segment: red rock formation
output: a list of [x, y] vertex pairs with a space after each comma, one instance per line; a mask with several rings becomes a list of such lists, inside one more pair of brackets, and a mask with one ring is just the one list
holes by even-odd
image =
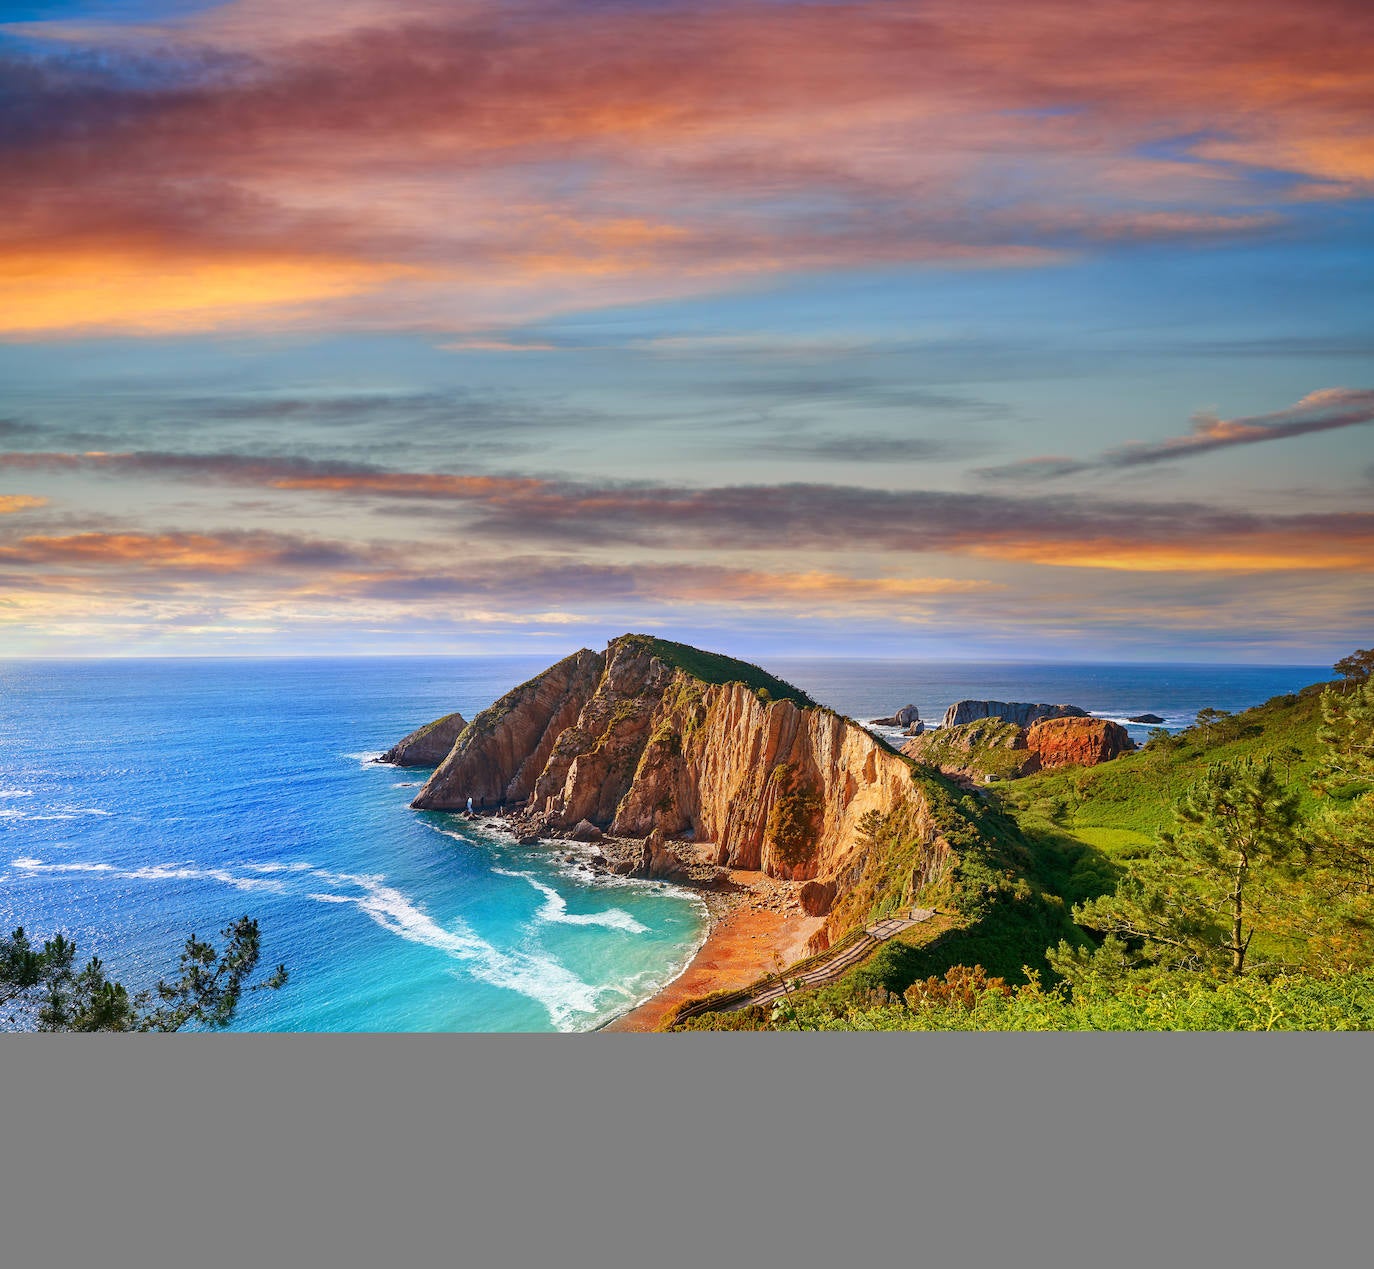
[[1026, 747], [1038, 755], [1040, 767], [1047, 770], [1073, 765], [1092, 766], [1115, 758], [1121, 754], [1133, 751], [1135, 746], [1125, 729], [1116, 723], [1096, 718], [1065, 717], [1047, 719], [1037, 722], [1030, 727], [1026, 739]]

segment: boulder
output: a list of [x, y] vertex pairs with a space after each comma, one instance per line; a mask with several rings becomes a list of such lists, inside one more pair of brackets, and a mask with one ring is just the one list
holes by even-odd
[[588, 820], [584, 818], [577, 823], [570, 834], [573, 840], [589, 843], [600, 842], [604, 837], [603, 831]]
[[962, 700], [949, 707], [942, 721], [942, 727], [952, 727], [986, 718], [998, 718], [1021, 727], [1028, 727], [1043, 718], [1088, 717], [1087, 711], [1073, 705], [979, 700]]
[[1130, 717], [1129, 721], [1133, 723], [1157, 725], [1165, 723], [1164, 718], [1152, 713], [1145, 713], [1139, 715]]
[[1125, 729], [1117, 723], [1093, 718], [1068, 717], [1045, 719], [1037, 722], [1027, 731], [1026, 746], [1038, 756], [1041, 769], [1049, 770], [1072, 765], [1093, 766], [1134, 750], [1135, 746]]
[[917, 719], [906, 728], [904, 734], [909, 737], [915, 737], [924, 734], [925, 730], [925, 723], [921, 720]]
[[638, 866], [633, 869], [632, 876], [663, 880], [681, 879], [687, 875], [685, 866], [674, 850], [669, 846], [661, 830], [654, 829], [644, 841]]
[[811, 880], [804, 883], [800, 888], [797, 895], [801, 907], [809, 916], [816, 917], [827, 915], [832, 905], [836, 894], [835, 883]]

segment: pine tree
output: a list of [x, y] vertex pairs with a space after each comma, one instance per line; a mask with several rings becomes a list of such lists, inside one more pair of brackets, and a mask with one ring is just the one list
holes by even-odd
[[[244, 915], [221, 932], [226, 942], [223, 952], [192, 935], [184, 945], [177, 978], [131, 996], [123, 985], [108, 978], [100, 958], [92, 958], [82, 970], [74, 969], [76, 946], [60, 933], [37, 949], [21, 927], [0, 940], [0, 1007], [15, 1006], [7, 1021], [11, 1028], [52, 1031], [175, 1031], [192, 1023], [219, 1028], [232, 1020], [244, 991], [277, 990], [287, 982], [287, 970], [282, 964], [260, 982], [248, 984], [260, 958], [260, 931], [257, 922]], [[149, 1007], [154, 998], [160, 1001], [156, 1008]]]
[[1270, 904], [1282, 881], [1280, 867], [1295, 854], [1298, 798], [1279, 782], [1269, 762], [1217, 762], [1187, 791], [1175, 811], [1176, 829], [1162, 837], [1147, 857], [1133, 864], [1116, 892], [1073, 909], [1079, 924], [1120, 940], [1144, 961], [1175, 967], [1243, 975], [1254, 932], [1265, 922], [1277, 923]]

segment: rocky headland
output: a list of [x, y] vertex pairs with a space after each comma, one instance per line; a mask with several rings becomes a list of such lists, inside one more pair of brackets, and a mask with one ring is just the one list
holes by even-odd
[[[969, 785], [1074, 763], [1092, 764], [1134, 748], [1123, 728], [1068, 705], [962, 701], [951, 714], [972, 713], [972, 720], [911, 737], [899, 753], [879, 737], [756, 666], [647, 635], [624, 635], [600, 651], [582, 649], [517, 687], [468, 722], [450, 714], [392, 746], [385, 760], [435, 765], [411, 806], [424, 811], [449, 811], [491, 818], [523, 843], [543, 842], [593, 870], [698, 887], [712, 916], [712, 933], [674, 992], [708, 992], [808, 952], [817, 953], [872, 919], [964, 890], [998, 840], [984, 825], [984, 801], [962, 795], [944, 776]], [[919, 712], [911, 705], [882, 722], [920, 732]], [[636, 1011], [634, 1026], [657, 1024], [663, 1002]], [[956, 925], [978, 919], [956, 904], [949, 919]]]
[[[608, 868], [631, 875], [709, 883], [714, 869], [743, 870], [785, 881], [821, 883], [806, 893], [808, 914], [821, 917], [854, 885], [864, 868], [866, 844], [859, 824], [869, 812], [883, 817], [906, 805], [920, 823], [922, 794], [907, 760], [856, 724], [754, 666], [647, 636], [629, 635], [613, 640], [603, 652], [583, 649], [518, 687], [472, 719], [411, 804], [422, 810], [463, 810], [469, 797], [479, 811], [500, 812], [520, 837], [598, 839]], [[924, 828], [935, 851], [938, 833], [927, 817]], [[621, 843], [637, 843], [637, 856], [627, 856]]]

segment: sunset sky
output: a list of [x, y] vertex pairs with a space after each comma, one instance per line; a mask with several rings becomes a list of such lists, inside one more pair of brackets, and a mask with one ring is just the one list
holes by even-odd
[[70, 0], [0, 8], [0, 655], [556, 652], [642, 629], [746, 654], [1325, 662], [1374, 640], [1374, 11], [1368, 0], [863, 0], [852, 3], [407, 0]]

